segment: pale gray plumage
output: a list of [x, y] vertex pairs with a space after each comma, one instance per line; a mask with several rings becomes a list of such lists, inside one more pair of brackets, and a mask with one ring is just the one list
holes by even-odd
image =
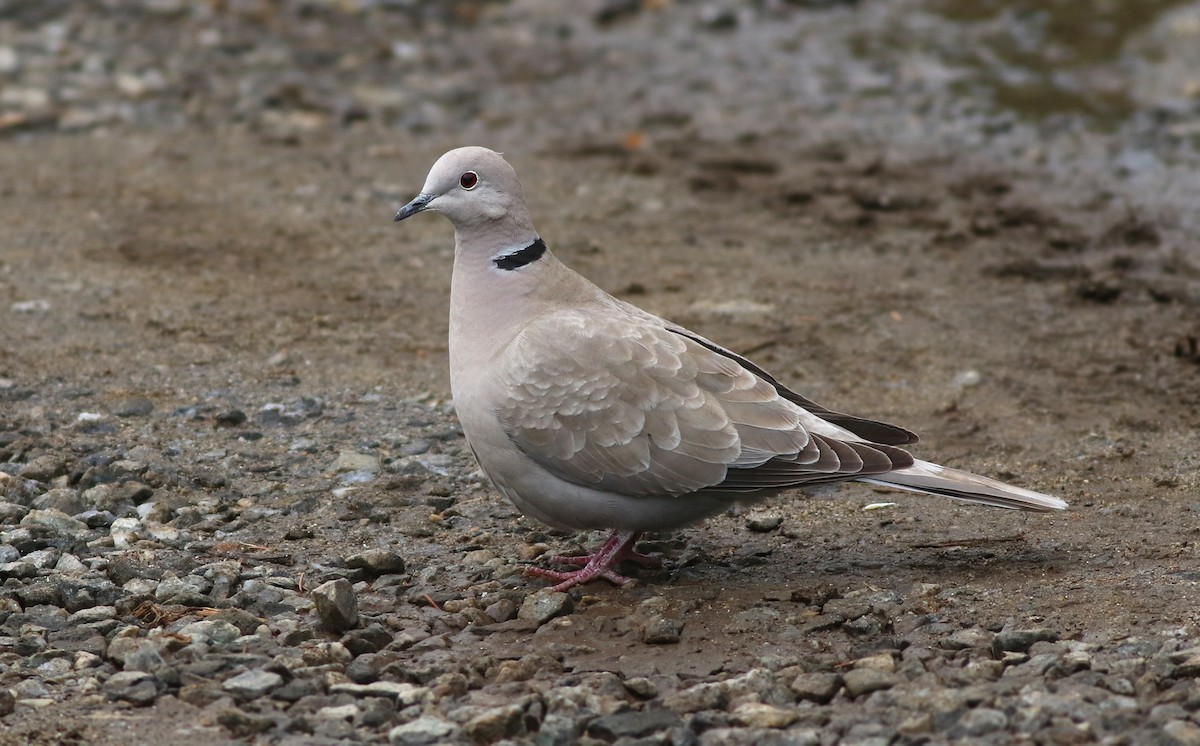
[[481, 147], [452, 149], [435, 163], [419, 196], [399, 211], [397, 221], [424, 210], [442, 213], [454, 223], [456, 240], [450, 315], [450, 369], [456, 409], [477, 460], [499, 490], [522, 511], [556, 527], [574, 529], [606, 528], [626, 532], [599, 569], [555, 574], [565, 587], [601, 575], [620, 581], [607, 565], [622, 558], [648, 560], [630, 550], [638, 532], [678, 527], [720, 511], [733, 501], [760, 497], [789, 488], [853, 479], [1000, 507], [1045, 511], [1066, 508], [1060, 499], [913, 458], [902, 446], [916, 442], [916, 436], [903, 428], [833, 412], [787, 389], [758, 366], [702, 337], [612, 297], [558, 261], [534, 231], [515, 172], [499, 154]]

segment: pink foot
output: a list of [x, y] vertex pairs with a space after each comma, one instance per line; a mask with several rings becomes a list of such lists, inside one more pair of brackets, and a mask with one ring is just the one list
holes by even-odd
[[663, 565], [660, 557], [637, 552], [634, 547], [641, 534], [640, 532], [621, 532], [617, 531], [594, 553], [577, 556], [553, 556], [550, 561], [583, 566], [578, 571], [562, 572], [536, 567], [526, 568], [526, 574], [561, 581], [551, 589], [560, 592], [602, 577], [619, 586], [623, 586], [632, 580], [611, 569], [623, 561], [628, 560], [643, 566], [657, 568]]

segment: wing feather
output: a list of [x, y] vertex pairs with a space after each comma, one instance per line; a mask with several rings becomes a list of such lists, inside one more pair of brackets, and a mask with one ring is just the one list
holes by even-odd
[[736, 362], [742, 367], [775, 387], [781, 396], [809, 412], [829, 422], [845, 429], [865, 440], [888, 445], [909, 445], [920, 441], [916, 434], [899, 426], [846, 414], [828, 409], [786, 387], [757, 365], [745, 358], [681, 327], [668, 325], [668, 330], [693, 341], [711, 351]]
[[571, 308], [531, 323], [510, 347], [500, 371], [502, 398], [495, 411], [509, 437], [527, 456], [562, 479], [627, 495], [684, 495], [697, 492], [755, 492], [881, 473], [913, 462], [906, 452], [887, 444], [864, 444], [837, 436], [842, 431], [824, 424], [826, 409], [811, 414], [771, 378], [748, 362], [705, 341], [639, 316], [601, 315]]

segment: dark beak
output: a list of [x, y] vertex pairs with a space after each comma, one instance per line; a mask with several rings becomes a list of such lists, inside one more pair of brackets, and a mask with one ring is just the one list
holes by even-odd
[[423, 193], [418, 195], [395, 214], [394, 221], [400, 221], [426, 209], [429, 202], [434, 198], [435, 194]]

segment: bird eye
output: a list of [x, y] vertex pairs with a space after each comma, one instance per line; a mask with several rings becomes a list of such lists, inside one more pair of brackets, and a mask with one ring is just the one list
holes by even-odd
[[465, 190], [470, 190], [476, 187], [478, 183], [478, 177], [476, 173], [472, 171], [466, 171], [460, 178], [460, 186]]

